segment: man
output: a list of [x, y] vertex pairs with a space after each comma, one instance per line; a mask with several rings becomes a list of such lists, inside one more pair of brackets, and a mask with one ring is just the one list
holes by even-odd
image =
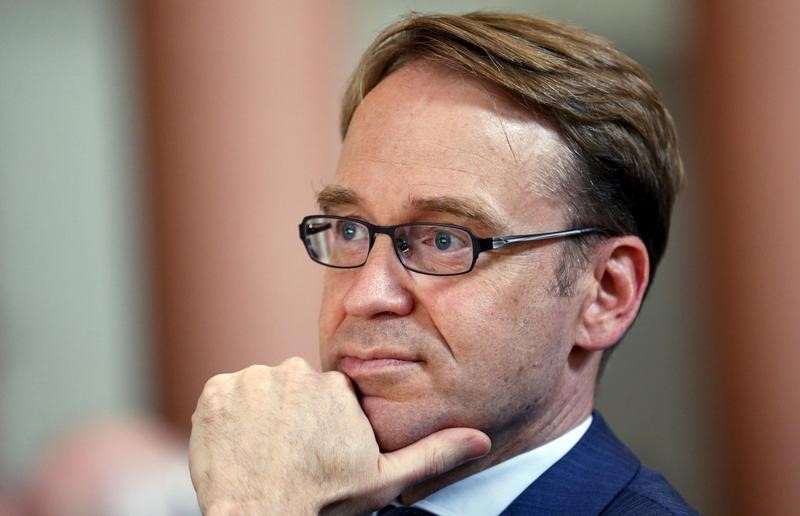
[[596, 384], [605, 358], [633, 322], [665, 246], [672, 203], [683, 177], [672, 120], [639, 67], [604, 40], [573, 28], [523, 16], [475, 13], [463, 16], [415, 16], [387, 28], [365, 54], [348, 87], [342, 113], [343, 146], [335, 180], [317, 195], [321, 213], [304, 218], [299, 231], [311, 259], [327, 267], [320, 319], [321, 374], [294, 358], [275, 368], [256, 366], [208, 381], [194, 416], [190, 463], [199, 500], [206, 514], [271, 514], [356, 513], [409, 504], [436, 514], [684, 514], [693, 512], [663, 478], [644, 467], [611, 433], [592, 407]]

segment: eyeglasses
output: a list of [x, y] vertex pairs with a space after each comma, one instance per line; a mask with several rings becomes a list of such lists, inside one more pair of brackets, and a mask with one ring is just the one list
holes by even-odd
[[322, 265], [335, 268], [356, 268], [365, 264], [377, 234], [386, 234], [392, 239], [395, 252], [402, 265], [409, 270], [426, 275], [445, 276], [464, 274], [472, 270], [480, 253], [516, 244], [557, 239], [604, 232], [601, 228], [589, 227], [534, 234], [479, 238], [464, 227], [446, 224], [417, 223], [388, 226], [378, 226], [359, 220], [345, 217], [322, 215], [311, 215], [305, 217], [299, 226], [299, 234], [311, 259]]

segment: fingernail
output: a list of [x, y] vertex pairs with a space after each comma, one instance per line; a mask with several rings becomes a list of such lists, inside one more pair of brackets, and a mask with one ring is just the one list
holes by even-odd
[[486, 455], [491, 450], [491, 441], [486, 436], [472, 436], [464, 444], [469, 460], [479, 458]]

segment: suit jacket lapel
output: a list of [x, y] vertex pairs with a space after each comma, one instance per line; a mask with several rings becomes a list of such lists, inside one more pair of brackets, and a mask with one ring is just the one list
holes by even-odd
[[641, 467], [638, 460], [613, 434], [599, 414], [594, 412], [592, 425], [574, 448], [529, 486], [502, 514], [507, 516], [527, 514], [599, 514], [611, 501], [632, 479]]

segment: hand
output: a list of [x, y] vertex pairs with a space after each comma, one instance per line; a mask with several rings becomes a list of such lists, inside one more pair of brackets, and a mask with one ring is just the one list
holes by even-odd
[[444, 429], [393, 453], [381, 453], [368, 420], [361, 408], [348, 378], [339, 372], [318, 373], [300, 358], [292, 358], [277, 367], [253, 366], [234, 374], [218, 375], [207, 382], [192, 419], [193, 427], [190, 442], [190, 471], [201, 508], [206, 515], [316, 514], [320, 513], [353, 514], [377, 509], [386, 505], [405, 489], [487, 453], [490, 447], [489, 437], [477, 430], [464, 428]]

